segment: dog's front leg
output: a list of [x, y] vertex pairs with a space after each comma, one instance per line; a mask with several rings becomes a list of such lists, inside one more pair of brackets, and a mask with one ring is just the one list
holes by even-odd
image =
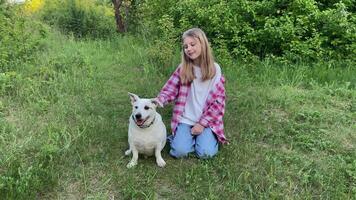
[[138, 156], [138, 152], [136, 148], [134, 147], [130, 147], [130, 148], [132, 152], [132, 157], [131, 161], [127, 164], [127, 168], [131, 168], [135, 166], [136, 165], [137, 165]]
[[166, 163], [163, 159], [161, 155], [161, 151], [162, 149], [160, 145], [157, 145], [156, 149], [155, 147], [155, 152], [156, 162], [159, 167], [163, 167], [167, 164]]

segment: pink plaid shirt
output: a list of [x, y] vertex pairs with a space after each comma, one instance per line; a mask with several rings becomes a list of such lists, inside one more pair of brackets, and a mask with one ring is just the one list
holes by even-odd
[[[216, 83], [214, 88], [210, 91], [204, 107], [202, 116], [200, 118], [199, 123], [205, 127], [210, 127], [217, 137], [218, 141], [222, 143], [227, 143], [227, 141], [224, 134], [223, 117], [225, 109], [225, 90], [224, 86], [225, 80], [223, 76], [221, 76], [220, 81]], [[173, 114], [172, 118], [171, 123], [172, 134], [175, 134], [175, 131], [182, 116], [184, 111], [185, 105], [190, 87], [191, 83], [185, 84], [180, 83], [180, 68], [179, 66], [171, 76], [160, 92], [157, 98], [161, 106], [165, 105], [173, 101], [176, 103], [173, 109]]]

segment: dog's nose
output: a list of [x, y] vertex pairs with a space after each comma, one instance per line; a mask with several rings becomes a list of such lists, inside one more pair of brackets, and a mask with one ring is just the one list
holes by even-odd
[[141, 119], [142, 115], [140, 114], [136, 114], [135, 117], [137, 119]]

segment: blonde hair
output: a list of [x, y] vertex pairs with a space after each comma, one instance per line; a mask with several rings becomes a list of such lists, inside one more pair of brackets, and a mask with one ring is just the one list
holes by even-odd
[[[208, 40], [205, 34], [201, 29], [197, 28], [193, 28], [184, 32], [182, 36], [182, 40], [183, 42], [186, 37], [192, 37], [196, 39], [200, 42], [201, 45], [200, 66], [202, 74], [202, 79], [203, 81], [208, 80], [213, 78], [215, 74], [214, 59]], [[195, 77], [193, 70], [193, 60], [190, 59], [184, 52], [184, 48], [182, 49], [181, 70], [180, 75], [181, 81], [184, 85], [193, 81]]]

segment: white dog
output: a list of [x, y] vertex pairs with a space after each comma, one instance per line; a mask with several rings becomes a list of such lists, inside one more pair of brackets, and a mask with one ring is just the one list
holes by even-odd
[[160, 114], [156, 112], [156, 108], [158, 104], [154, 99], [140, 99], [136, 94], [129, 93], [131, 101], [132, 107], [132, 113], [129, 120], [128, 138], [129, 148], [125, 153], [125, 155], [133, 154], [131, 161], [127, 165], [128, 169], [136, 165], [137, 166], [138, 154], [142, 154], [148, 156], [150, 156], [154, 154], [156, 158], [156, 162], [159, 167], [164, 167], [166, 164], [161, 155], [161, 152], [165, 145], [166, 141], [166, 128], [163, 122]]

